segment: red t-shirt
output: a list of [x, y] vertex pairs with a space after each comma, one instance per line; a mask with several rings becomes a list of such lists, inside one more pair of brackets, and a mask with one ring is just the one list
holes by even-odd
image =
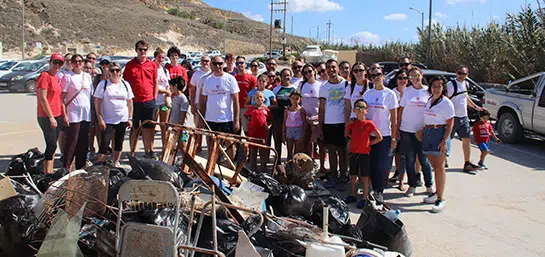
[[378, 130], [372, 120], [364, 120], [362, 121], [355, 119], [352, 124], [348, 124], [347, 129], [351, 137], [350, 146], [350, 153], [365, 154], [369, 154], [371, 149], [370, 144], [370, 134], [374, 131]]
[[184, 67], [180, 65], [173, 66], [170, 64], [168, 64], [164, 67], [169, 71], [170, 75], [170, 79], [172, 79], [178, 76], [182, 77], [185, 80], [186, 84], [189, 82], [188, 78], [187, 71]]
[[[37, 90], [41, 88], [47, 90], [47, 95], [46, 97], [49, 103], [50, 108], [54, 117], [58, 117], [62, 114], [61, 105], [61, 99], [62, 89], [59, 82], [59, 79], [56, 74], [52, 75], [48, 72], [42, 72], [38, 78], [36, 88]], [[43, 108], [38, 98], [37, 105], [37, 117], [48, 117]]]
[[485, 123], [481, 121], [478, 121], [473, 127], [473, 133], [476, 143], [487, 142], [489, 142], [491, 134], [492, 133], [494, 133], [494, 130], [489, 121]]
[[265, 107], [261, 109], [257, 109], [256, 107], [252, 106], [248, 108], [248, 109], [244, 115], [245, 117], [249, 117], [250, 119], [248, 126], [249, 137], [261, 138], [264, 139], [268, 138], [268, 132], [266, 128], [268, 123], [268, 122], [272, 120], [272, 116], [269, 108]]
[[234, 76], [238, 84], [240, 90], [239, 95], [239, 102], [241, 107], [244, 106], [247, 97], [249, 92], [250, 91], [256, 87], [257, 83], [257, 81], [255, 77], [250, 74], [237, 74]]
[[132, 89], [134, 96], [133, 101], [139, 103], [151, 101], [155, 98], [155, 87], [158, 76], [157, 65], [156, 63], [146, 58], [144, 62], [140, 63], [136, 57], [127, 63], [124, 70], [123, 77], [130, 85]]

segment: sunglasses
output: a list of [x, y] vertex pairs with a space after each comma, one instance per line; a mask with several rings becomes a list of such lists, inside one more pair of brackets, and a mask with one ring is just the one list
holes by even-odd
[[375, 74], [371, 74], [370, 77], [372, 79], [381, 77], [383, 74], [381, 73], [377, 73]]
[[253, 64], [254, 65], [249, 65], [252, 67], [259, 67], [259, 65]]
[[275, 63], [267, 63], [266, 65], [274, 66], [278, 65]]
[[201, 63], [208, 63], [211, 61], [209, 60], [201, 60]]
[[318, 70], [319, 75], [320, 74], [326, 71], [324, 70], [326, 69], [321, 69], [323, 70]]
[[300, 69], [304, 66], [292, 66], [293, 69]]
[[243, 62], [236, 62], [236, 65], [243, 65], [245, 63]]
[[224, 62], [212, 62], [212, 65], [219, 66], [223, 66], [224, 64]]
[[308, 71], [303, 71], [303, 74], [312, 74], [313, 72], [313, 70], [306, 70]]
[[457, 72], [458, 75], [466, 75], [469, 73], [465, 72]]
[[148, 48], [139, 48], [136, 50], [143, 52], [148, 51]]
[[268, 75], [269, 78], [275, 78], [277, 76], [273, 75]]
[[82, 60], [73, 60], [75, 61], [71, 61], [71, 63], [76, 63], [81, 64], [79, 63], [84, 63], [84, 61]]
[[404, 77], [398, 77], [397, 80], [408, 80], [408, 77], [406, 76], [402, 76]]
[[354, 109], [357, 110], [365, 110], [368, 108], [365, 106], [355, 106]]
[[113, 73], [119, 72], [122, 70], [120, 69], [110, 69], [109, 71]]
[[62, 65], [65, 63], [63, 61], [57, 60], [52, 60], [52, 64], [55, 65]]
[[399, 66], [402, 67], [406, 67], [410, 65], [410, 63], [399, 63]]
[[364, 72], [366, 70], [364, 69], [355, 69], [351, 71], [354, 73]]

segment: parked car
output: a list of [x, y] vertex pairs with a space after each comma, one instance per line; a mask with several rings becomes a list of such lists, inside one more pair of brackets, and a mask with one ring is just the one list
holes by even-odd
[[218, 50], [210, 50], [206, 52], [205, 55], [210, 56], [208, 57], [212, 57], [216, 56], [221, 55], [221, 52]]
[[319, 45], [307, 45], [301, 54], [302, 58], [303, 56], [305, 60], [307, 63], [316, 63], [321, 61], [323, 55], [321, 49]]
[[491, 113], [491, 118], [497, 119], [496, 127], [501, 140], [508, 143], [520, 143], [525, 131], [541, 136], [545, 136], [545, 72], [541, 72], [514, 81], [508, 84], [505, 89], [492, 88], [486, 90], [486, 95], [484, 107]]
[[282, 53], [281, 53], [277, 51], [273, 50], [271, 55], [270, 55], [268, 50], [264, 55], [265, 58], [273, 58], [278, 59], [282, 57]]
[[[378, 62], [378, 63], [381, 67], [384, 73], [387, 74], [394, 70], [396, 70], [396, 72], [399, 68], [399, 64], [396, 62]], [[427, 69], [427, 68], [424, 64], [418, 63], [412, 63], [412, 65], [418, 67], [422, 69]]]
[[[259, 63], [259, 67], [258, 74], [262, 74], [262, 73], [266, 72], [266, 69], [265, 65], [261, 62], [257, 62]], [[250, 69], [251, 61], [248, 61], [246, 64], [246, 69], [248, 73], [251, 73]]]
[[8, 61], [1, 64], [0, 65], [0, 77], [1, 77], [6, 74], [10, 73], [21, 61]]
[[31, 93], [35, 92], [36, 88], [36, 81], [39, 75], [44, 71], [49, 69], [49, 61], [41, 61], [39, 62], [27, 62], [19, 69], [3, 76], [0, 79], [0, 88], [7, 88], [11, 92], [16, 92], [22, 90]]

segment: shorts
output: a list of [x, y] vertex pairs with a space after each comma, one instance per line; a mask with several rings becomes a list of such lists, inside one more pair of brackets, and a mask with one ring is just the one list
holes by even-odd
[[323, 140], [325, 144], [334, 145], [345, 145], [347, 144], [347, 140], [345, 136], [345, 126], [344, 122], [339, 124], [324, 124], [322, 127]]
[[210, 128], [210, 130], [218, 132], [233, 134], [234, 130], [233, 129], [233, 122], [215, 122], [207, 121], [208, 124]]
[[286, 139], [288, 139], [301, 140], [303, 133], [303, 127], [286, 127]]
[[467, 116], [463, 117], [454, 117], [454, 124], [453, 129], [451, 134], [451, 138], [453, 138], [455, 134], [456, 132], [460, 138], [470, 138], [470, 134], [471, 130], [470, 126], [470, 122], [469, 118]]
[[[134, 102], [133, 105], [133, 128], [136, 129], [140, 127], [141, 123], [142, 123], [147, 120], [154, 120], [156, 105], [155, 100], [150, 100], [152, 101], [144, 102]], [[147, 128], [153, 128], [156, 126], [153, 124], [144, 124], [146, 125], [142, 125], [142, 127]]]
[[445, 127], [439, 127], [437, 128], [425, 128], [423, 132], [422, 149], [424, 154], [434, 156], [440, 156], [444, 155], [440, 152], [439, 146], [445, 135], [446, 129]]
[[478, 142], [478, 146], [480, 150], [481, 151], [489, 151], [489, 142], [480, 142], [479, 144]]
[[180, 136], [179, 138], [179, 142], [188, 142], [189, 138], [189, 132], [185, 131], [182, 131]]
[[371, 166], [370, 155], [368, 154], [350, 153], [349, 158], [349, 173], [351, 176], [368, 177], [370, 176], [370, 168]]

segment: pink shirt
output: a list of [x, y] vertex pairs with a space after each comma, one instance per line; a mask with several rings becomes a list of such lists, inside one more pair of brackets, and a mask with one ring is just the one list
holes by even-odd
[[301, 109], [300, 109], [297, 111], [293, 112], [288, 109], [286, 109], [287, 115], [286, 123], [286, 127], [301, 127], [303, 126], [303, 122], [301, 114]]

